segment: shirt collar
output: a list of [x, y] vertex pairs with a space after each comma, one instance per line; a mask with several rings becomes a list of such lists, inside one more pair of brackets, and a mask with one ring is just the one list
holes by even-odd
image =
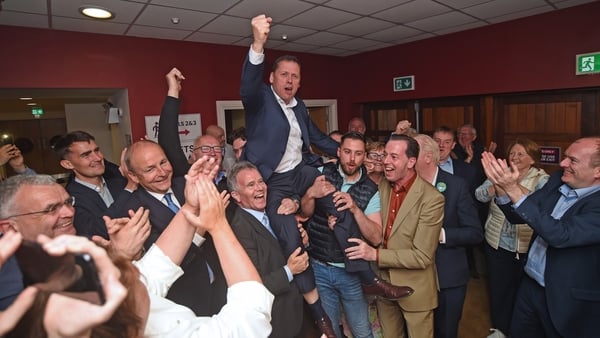
[[573, 189], [566, 184], [564, 184], [559, 187], [559, 192], [566, 198], [574, 198], [578, 199], [599, 191], [600, 191], [600, 185], [596, 185], [589, 187], [581, 188], [577, 189]]
[[100, 186], [91, 183], [85, 182], [76, 177], [74, 178], [75, 182], [76, 182], [97, 192], [99, 192], [107, 188], [106, 182], [104, 178], [105, 177], [101, 177], [102, 182]]

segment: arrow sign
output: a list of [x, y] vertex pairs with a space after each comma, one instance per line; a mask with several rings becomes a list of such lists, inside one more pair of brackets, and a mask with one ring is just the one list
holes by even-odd
[[414, 75], [409, 75], [411, 76], [407, 76], [397, 77], [393, 79], [393, 88], [394, 92], [401, 91], [405, 91], [414, 90], [415, 88], [414, 79]]
[[191, 132], [187, 129], [182, 130], [184, 131], [180, 131], [177, 133], [182, 134], [187, 136], [187, 135]]

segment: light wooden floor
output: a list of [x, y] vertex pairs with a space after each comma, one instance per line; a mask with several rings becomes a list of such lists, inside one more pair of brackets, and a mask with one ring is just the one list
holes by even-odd
[[[459, 338], [485, 338], [489, 333], [489, 329], [491, 325], [489, 314], [489, 301], [487, 285], [487, 281], [485, 277], [481, 277], [478, 279], [471, 278], [469, 282], [462, 317], [459, 328]], [[299, 337], [312, 338], [318, 338], [317, 332], [310, 321], [310, 314], [305, 310], [304, 331]], [[385, 337], [388, 338], [396, 338], [394, 337]]]

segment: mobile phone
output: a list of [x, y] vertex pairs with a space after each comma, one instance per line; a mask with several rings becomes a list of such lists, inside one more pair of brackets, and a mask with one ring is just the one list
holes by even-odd
[[25, 286], [36, 284], [41, 288], [53, 292], [58, 292], [66, 294], [69, 296], [87, 300], [94, 303], [101, 304], [105, 304], [105, 296], [97, 271], [93, 258], [88, 254], [74, 254], [70, 253], [60, 256], [51, 256], [45, 251], [39, 243], [31, 241], [24, 240], [15, 254], [16, 259], [23, 276], [23, 281]]
[[8, 134], [1, 134], [0, 137], [0, 145], [14, 144], [14, 139], [12, 135]]

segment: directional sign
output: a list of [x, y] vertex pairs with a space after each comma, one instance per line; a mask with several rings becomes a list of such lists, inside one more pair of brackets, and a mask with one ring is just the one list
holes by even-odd
[[581, 54], [576, 55], [576, 75], [589, 74], [600, 73], [600, 52]]
[[407, 76], [397, 77], [393, 79], [393, 84], [394, 92], [401, 91], [407, 91], [414, 90], [415, 88], [414, 79], [414, 75], [410, 75], [412, 76]]
[[[179, 114], [178, 119], [178, 133], [180, 138], [182, 151], [183, 150], [188, 158], [190, 156], [193, 149], [193, 142], [197, 137], [201, 135], [201, 118], [200, 114]], [[146, 134], [147, 138], [154, 141], [158, 142], [159, 124], [160, 115], [145, 116]]]

